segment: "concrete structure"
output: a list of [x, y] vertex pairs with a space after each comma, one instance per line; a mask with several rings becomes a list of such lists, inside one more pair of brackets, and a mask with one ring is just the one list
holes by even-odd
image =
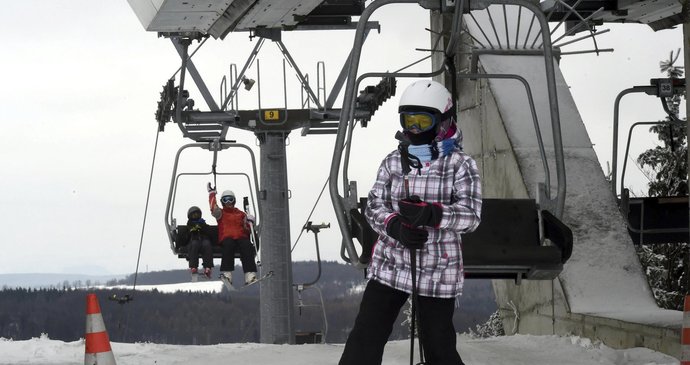
[[[494, 281], [494, 289], [507, 333], [577, 335], [599, 340], [614, 348], [645, 347], [679, 357], [680, 331], [683, 312], [664, 310], [657, 307], [614, 198], [597, 159], [587, 132], [560, 70], [556, 66], [556, 75], [567, 178], [567, 193], [563, 221], [574, 231], [574, 252], [558, 279], [551, 281], [529, 281], [517, 286], [511, 281]], [[536, 183], [544, 180], [544, 174], [524, 88], [516, 82], [507, 80], [471, 80], [457, 79], [459, 94], [459, 121], [464, 134], [465, 150], [476, 158], [482, 174], [484, 196], [494, 198], [536, 198]], [[553, 159], [553, 146], [545, 81], [543, 56], [481, 55], [479, 59], [480, 72], [517, 74], [527, 79], [531, 85], [540, 126], [549, 158]], [[432, 12], [432, 30], [437, 32], [450, 27], [450, 20]], [[462, 49], [465, 53], [456, 60], [457, 73], [469, 73], [469, 49]], [[550, 161], [551, 181], [555, 181], [554, 161]], [[472, 44], [468, 36], [460, 45]], [[437, 58], [433, 61], [436, 68], [441, 60]]]
[[262, 189], [259, 193], [259, 198], [265, 201], [262, 211], [263, 222], [272, 222], [263, 227], [261, 242], [266, 243], [260, 248], [263, 265], [262, 273], [275, 272], [270, 280], [265, 280], [260, 283], [260, 343], [275, 344], [295, 344], [293, 324], [294, 320], [292, 278], [292, 270], [289, 211], [289, 197], [285, 140], [290, 130], [272, 132], [256, 133], [257, 137], [261, 144], [260, 183]]

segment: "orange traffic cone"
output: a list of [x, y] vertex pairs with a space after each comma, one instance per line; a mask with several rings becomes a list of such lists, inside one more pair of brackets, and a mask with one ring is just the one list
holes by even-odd
[[684, 301], [684, 312], [682, 328], [681, 337], [681, 352], [680, 365], [690, 365], [690, 295], [686, 295]]
[[98, 300], [95, 294], [87, 294], [85, 344], [85, 356], [84, 365], [116, 365], [115, 359], [111, 348], [109, 339], [102, 316]]

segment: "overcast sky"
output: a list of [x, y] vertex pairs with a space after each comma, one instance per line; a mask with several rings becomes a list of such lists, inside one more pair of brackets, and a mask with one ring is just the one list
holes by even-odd
[[[154, 115], [162, 86], [178, 69], [180, 61], [170, 41], [145, 31], [126, 1], [62, 0], [28, 0], [3, 4], [0, 20], [0, 30], [5, 36], [0, 66], [3, 83], [0, 89], [0, 170], [0, 218], [3, 228], [0, 273], [45, 272], [116, 274], [134, 272], [146, 200], [146, 192], [157, 130]], [[560, 64], [602, 164], [610, 160], [612, 114], [614, 98], [623, 88], [647, 84], [650, 78], [663, 77], [658, 68], [659, 61], [683, 44], [681, 29], [655, 32], [645, 25], [604, 26], [613, 30], [599, 38], [600, 48], [616, 48], [614, 54], [565, 56]], [[428, 48], [428, 15], [414, 6], [398, 6], [373, 18], [381, 22], [382, 34], [372, 33], [363, 54], [361, 72], [395, 70], [422, 56], [411, 48]], [[289, 136], [288, 157], [292, 237], [294, 243], [329, 173], [334, 136], [301, 136], [297, 130]], [[170, 252], [163, 222], [174, 156], [178, 148], [187, 143], [176, 126], [170, 125], [160, 134], [140, 270], [168, 270], [187, 266]], [[350, 178], [358, 181], [360, 197], [367, 194], [380, 161], [396, 145], [393, 137], [397, 124], [395, 97], [380, 109], [367, 129], [358, 130]], [[315, 79], [317, 61], [325, 61], [327, 90], [334, 81], [352, 42], [353, 32], [340, 31], [324, 36], [309, 32], [284, 33], [283, 40], [302, 71]], [[193, 59], [217, 99], [220, 81], [234, 62], [240, 69], [254, 44], [244, 32], [221, 41], [210, 39]], [[259, 55], [261, 70], [262, 106], [283, 106], [281, 57], [275, 46], [267, 41]], [[330, 222], [332, 227], [319, 235], [322, 258], [339, 261], [340, 237], [327, 190], [312, 216], [312, 222]], [[663, 119], [658, 100], [647, 96], [627, 96], [622, 104], [621, 122], [623, 127], [635, 121]], [[183, 221], [188, 204], [206, 206], [205, 177], [181, 181], [175, 214]], [[219, 161], [219, 171], [250, 173], [245, 157], [230, 152]], [[180, 167], [188, 172], [210, 172], [211, 154], [194, 154]], [[316, 259], [312, 233], [302, 236], [292, 256], [296, 260]], [[233, 189], [240, 196], [249, 194], [246, 183], [238, 179], [219, 180], [219, 189]], [[293, 72], [288, 69], [288, 105], [294, 108], [299, 101], [299, 90]], [[257, 158], [259, 151], [252, 133], [232, 130], [229, 137], [253, 147]], [[241, 109], [256, 108], [256, 89], [240, 94]], [[190, 88], [198, 107], [205, 109], [202, 97]], [[412, 70], [427, 72], [428, 62]], [[635, 155], [652, 145], [640, 144]], [[407, 83], [400, 81], [398, 96]], [[256, 76], [255, 66], [248, 73]]]

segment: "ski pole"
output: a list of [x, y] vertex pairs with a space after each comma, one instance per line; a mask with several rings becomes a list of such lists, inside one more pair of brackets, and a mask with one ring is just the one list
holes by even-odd
[[410, 365], [414, 365], [414, 345], [416, 322], [416, 263], [416, 250], [412, 249], [410, 251], [411, 264], [412, 286], [411, 316], [410, 343]]
[[[409, 154], [408, 148], [410, 144], [409, 138], [399, 131], [394, 135], [400, 142], [398, 147], [401, 157], [401, 164], [403, 175], [403, 183], [406, 199], [410, 199], [409, 178], [409, 174], [411, 171], [411, 166], [417, 169], [419, 175], [421, 167], [421, 161], [415, 156]], [[410, 365], [414, 365], [414, 344], [416, 324], [416, 311], [418, 292], [417, 294], [416, 261], [416, 249], [410, 249], [412, 284], [411, 322]], [[421, 334], [421, 329], [419, 334], [420, 360], [420, 364], [424, 364], [424, 357]]]
[[[255, 230], [253, 222], [248, 222], [250, 228], [251, 240], [255, 249], [256, 259], [256, 263], [258, 267], [261, 267], [261, 261], [260, 252], [258, 244], [258, 237]], [[245, 214], [249, 214], [249, 204], [248, 197], [244, 196], [243, 199], [243, 205]]]

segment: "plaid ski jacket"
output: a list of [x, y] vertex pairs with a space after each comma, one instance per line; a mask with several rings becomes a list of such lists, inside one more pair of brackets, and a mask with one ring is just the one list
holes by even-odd
[[[417, 252], [417, 293], [422, 296], [445, 298], [452, 298], [461, 295], [464, 279], [461, 234], [473, 231], [480, 223], [482, 199], [481, 194], [481, 184], [476, 162], [461, 150], [462, 136], [458, 131], [455, 149], [447, 155], [423, 164], [420, 174], [413, 168], [409, 175], [409, 194], [418, 196], [427, 203], [441, 203], [443, 210], [442, 219], [438, 228], [428, 227], [429, 237], [423, 248]], [[368, 196], [368, 204], [364, 214], [374, 230], [379, 234], [368, 269], [368, 278], [408, 293], [412, 292], [410, 253], [401, 243], [386, 234], [386, 226], [390, 219], [399, 212], [398, 201], [407, 197], [404, 186], [400, 154], [397, 150], [388, 155], [380, 165], [375, 183]]]

